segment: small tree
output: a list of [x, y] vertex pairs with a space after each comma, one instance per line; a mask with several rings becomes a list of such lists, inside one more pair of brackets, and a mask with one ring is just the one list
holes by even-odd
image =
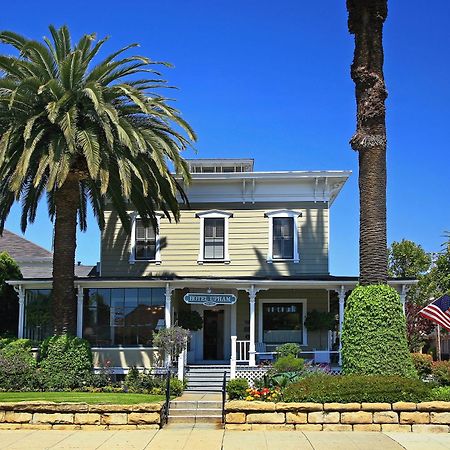
[[389, 248], [389, 275], [393, 277], [402, 278], [415, 278], [429, 270], [431, 262], [431, 256], [419, 245], [412, 241], [403, 239], [401, 242], [394, 241]]
[[153, 332], [153, 345], [164, 351], [165, 355], [168, 356], [167, 361], [170, 368], [172, 361], [177, 359], [181, 352], [186, 348], [190, 335], [190, 331], [178, 326], [173, 326], [173, 327], [162, 329], [157, 332]]
[[343, 370], [345, 374], [386, 375], [395, 375], [412, 377], [417, 376], [407, 345], [405, 316], [404, 316], [398, 293], [392, 288], [386, 285], [357, 286], [348, 298], [345, 310], [342, 338], [343, 346], [342, 350]]
[[19, 266], [7, 252], [2, 252], [0, 255], [0, 334], [10, 334], [14, 335], [17, 331], [18, 313], [18, 300], [17, 295], [12, 286], [8, 285], [5, 280], [21, 279], [22, 275]]

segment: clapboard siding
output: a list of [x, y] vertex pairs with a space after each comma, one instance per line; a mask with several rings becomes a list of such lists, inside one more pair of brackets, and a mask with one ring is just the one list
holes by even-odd
[[160, 225], [160, 235], [162, 243], [161, 258], [163, 262], [159, 265], [143, 262], [129, 263], [130, 249], [130, 237], [124, 230], [115, 212], [109, 211], [105, 212], [106, 227], [102, 234], [102, 243], [101, 260], [102, 276], [131, 276], [167, 274], [175, 274], [179, 276], [233, 276], [323, 274], [328, 274], [328, 209], [324, 203], [310, 203], [295, 204], [290, 208], [302, 213], [298, 219], [300, 263], [282, 262], [267, 263], [269, 227], [269, 219], [264, 216], [266, 212], [286, 208], [286, 206], [273, 205], [263, 209], [259, 206], [240, 208], [238, 204], [220, 209], [234, 214], [229, 220], [229, 254], [230, 264], [216, 263], [197, 264], [200, 242], [200, 219], [196, 218], [196, 213], [211, 209], [193, 208], [189, 210], [182, 210], [179, 224], [162, 217]]

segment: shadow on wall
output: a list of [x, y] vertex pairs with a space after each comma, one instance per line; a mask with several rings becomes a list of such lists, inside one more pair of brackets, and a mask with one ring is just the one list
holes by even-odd
[[328, 237], [324, 234], [329, 232], [325, 227], [324, 211], [325, 205], [322, 208], [317, 207], [317, 220], [315, 225], [312, 220], [311, 209], [307, 209], [302, 212], [302, 217], [306, 217], [306, 221], [299, 226], [298, 235], [298, 248], [300, 259], [299, 263], [280, 261], [267, 262], [267, 256], [260, 249], [253, 247], [259, 266], [254, 273], [255, 277], [263, 277], [270, 276], [275, 278], [280, 277], [289, 277], [307, 275], [329, 275], [328, 256]]

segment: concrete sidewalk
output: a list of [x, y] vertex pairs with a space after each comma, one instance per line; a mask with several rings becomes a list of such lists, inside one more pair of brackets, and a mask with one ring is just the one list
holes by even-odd
[[195, 450], [207, 449], [244, 450], [304, 450], [398, 450], [402, 449], [413, 450], [437, 450], [450, 449], [450, 434], [390, 433], [360, 432], [318, 432], [276, 431], [255, 431], [245, 432], [224, 430], [215, 426], [198, 424], [198, 425], [182, 425], [168, 426], [161, 430], [117, 431], [67, 431], [51, 430], [47, 431], [19, 430], [0, 430], [0, 449], [25, 449], [29, 450], [58, 449], [103, 450], [110, 449]]

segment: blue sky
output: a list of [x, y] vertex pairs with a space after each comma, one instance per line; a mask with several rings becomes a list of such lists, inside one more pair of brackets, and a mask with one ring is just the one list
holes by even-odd
[[[166, 78], [181, 89], [176, 93], [177, 105], [198, 133], [197, 157], [255, 157], [255, 170], [290, 170], [351, 169], [354, 173], [332, 208], [330, 270], [336, 275], [352, 275], [358, 273], [358, 215], [357, 156], [347, 144], [355, 128], [354, 88], [348, 71], [353, 54], [353, 38], [348, 34], [345, 0], [320, 2], [250, 0], [190, 1], [173, 0], [169, 2], [144, 1], [134, 7], [132, 3], [97, 1], [62, 2], [58, 1], [20, 2], [3, 2], [0, 20], [0, 28], [13, 30], [34, 38], [48, 35], [47, 24], [67, 24], [76, 38], [85, 33], [97, 32], [98, 36], [111, 35], [106, 52], [135, 41], [141, 44], [140, 53], [154, 59], [171, 61], [176, 68], [164, 71]], [[448, 20], [450, 16], [450, 1], [436, 0], [432, 7], [422, 0], [389, 1], [389, 16], [385, 26], [385, 75], [389, 92], [387, 105], [388, 147], [388, 240], [413, 239], [429, 251], [439, 250], [444, 230], [450, 230], [449, 172], [450, 70]], [[99, 256], [99, 230], [91, 216], [88, 232], [78, 235], [77, 259], [86, 264], [95, 263]], [[38, 219], [27, 231], [26, 237], [46, 247], [51, 248], [52, 227], [43, 204]], [[7, 228], [19, 233], [19, 214], [16, 206], [7, 222]]]

